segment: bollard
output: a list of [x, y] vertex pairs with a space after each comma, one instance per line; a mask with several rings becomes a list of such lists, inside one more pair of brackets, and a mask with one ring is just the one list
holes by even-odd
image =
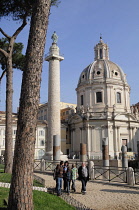
[[80, 143], [80, 161], [84, 162], [87, 161], [87, 155], [86, 148], [86, 144], [82, 143]]
[[58, 135], [54, 135], [53, 138], [53, 160], [60, 160], [60, 136]]
[[135, 185], [135, 180], [134, 171], [132, 167], [128, 167], [127, 170], [127, 184], [133, 186]]
[[89, 161], [89, 176], [91, 180], [94, 180], [95, 179], [94, 168], [94, 162], [93, 161]]
[[124, 145], [122, 145], [122, 166], [123, 168], [128, 167], [128, 163], [127, 154], [127, 147]]

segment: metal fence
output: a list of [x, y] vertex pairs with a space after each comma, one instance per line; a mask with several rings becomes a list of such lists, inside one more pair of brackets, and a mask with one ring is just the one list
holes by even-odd
[[41, 171], [41, 162], [43, 161], [39, 160], [34, 160], [34, 170]]
[[0, 156], [0, 164], [4, 164], [4, 156]]
[[[127, 169], [129, 168], [118, 167], [114, 167], [108, 166], [110, 167], [104, 167], [95, 165], [91, 170], [92, 170], [91, 175], [93, 172], [93, 179], [94, 181], [97, 180], [109, 182], [126, 183], [127, 183]], [[34, 160], [34, 172], [38, 171], [42, 172], [53, 171], [58, 163], [60, 163], [60, 161], [54, 162], [55, 161], [38, 160]], [[139, 169], [134, 169], [134, 175], [135, 185], [139, 185]], [[73, 164], [75, 164], [78, 169], [82, 162], [81, 161], [73, 160], [72, 158], [69, 162], [70, 166]], [[0, 162], [0, 172], [4, 172], [4, 165], [3, 163], [1, 164]], [[0, 175], [1, 180], [3, 179], [2, 174], [2, 173]], [[87, 162], [86, 162], [87, 164], [89, 163]]]
[[[111, 182], [123, 183], [127, 183], [127, 168], [119, 167], [114, 167], [108, 166], [110, 167], [104, 167], [95, 165], [93, 168], [92, 172], [93, 174], [93, 180], [97, 180]], [[34, 171], [41, 171], [43, 172], [50, 171], [54, 172], [53, 171], [58, 163], [60, 163], [60, 161], [55, 162], [53, 161], [39, 160], [35, 160], [34, 163]], [[135, 169], [134, 172], [135, 180], [135, 184], [138, 185], [139, 185], [139, 169]], [[82, 162], [71, 159], [69, 162], [70, 166], [73, 164], [75, 164], [78, 169]], [[87, 164], [89, 163], [87, 162], [86, 162]]]
[[94, 180], [101, 180], [111, 182], [126, 183], [127, 183], [127, 174], [126, 172], [127, 168], [117, 167], [106, 167], [94, 166]]
[[[53, 171], [55, 169], [56, 165], [60, 163], [60, 161], [49, 161], [45, 160], [41, 159], [43, 160], [34, 160], [34, 171], [44, 171], [42, 172], [49, 171]], [[70, 160], [69, 161], [69, 165], [72, 166], [70, 165], [75, 164], [77, 168], [81, 165], [82, 162], [80, 161], [76, 161], [72, 159]], [[89, 163], [87, 162], [86, 162], [87, 164]]]

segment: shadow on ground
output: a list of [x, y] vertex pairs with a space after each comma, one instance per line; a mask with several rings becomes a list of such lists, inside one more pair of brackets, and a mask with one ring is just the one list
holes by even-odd
[[115, 190], [111, 189], [113, 190], [105, 189], [100, 190], [102, 191], [116, 193], [120, 193], [133, 194], [139, 194], [139, 191], [135, 191], [125, 190]]
[[37, 173], [46, 175], [51, 176], [53, 175], [53, 172], [51, 171], [42, 172], [40, 171], [34, 171], [34, 173], [36, 173], [37, 175]]

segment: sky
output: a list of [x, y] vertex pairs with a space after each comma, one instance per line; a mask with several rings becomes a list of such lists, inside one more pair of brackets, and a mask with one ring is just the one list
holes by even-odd
[[[51, 37], [54, 31], [56, 31], [58, 38], [58, 45], [60, 49], [60, 53], [65, 59], [60, 63], [61, 69], [61, 101], [69, 103], [77, 103], [76, 93], [75, 89], [76, 89], [79, 77], [84, 68], [94, 61], [94, 47], [99, 41], [101, 33], [103, 41], [108, 44], [110, 60], [119, 65], [127, 76], [127, 81], [131, 88], [130, 97], [131, 105], [139, 102], [138, 88], [139, 72], [139, 0], [73, 0], [62, 0], [58, 7], [52, 7], [49, 19], [49, 24], [47, 34], [43, 67], [40, 95], [40, 103], [45, 103], [48, 99], [48, 63], [45, 59], [45, 55], [47, 54], [52, 43]], [[22, 74], [20, 70], [14, 69], [13, 84], [14, 89], [13, 98], [13, 112], [16, 112], [19, 105], [20, 90], [22, 79]], [[8, 35], [12, 35], [21, 23], [14, 21], [10, 18], [9, 19], [0, 19], [0, 26]], [[25, 45], [23, 52], [25, 55], [28, 38], [29, 30], [29, 23], [18, 36], [15, 42], [21, 42]], [[6, 78], [4, 77], [0, 86], [0, 111], [5, 111], [5, 96]], [[0, 34], [0, 38], [3, 38], [2, 34]], [[3, 72], [0, 68], [0, 74]]]

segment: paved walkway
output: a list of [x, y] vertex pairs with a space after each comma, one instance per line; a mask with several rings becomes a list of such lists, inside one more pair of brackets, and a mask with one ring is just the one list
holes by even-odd
[[[139, 186], [137, 187], [127, 187], [121, 184], [122, 185], [117, 186], [116, 184], [112, 184], [104, 183], [96, 181], [95, 182], [91, 181], [90, 180], [87, 184], [87, 194], [82, 196], [81, 191], [81, 182], [77, 180], [76, 183], [76, 193], [70, 193], [70, 196], [66, 195], [65, 196], [66, 200], [68, 196], [68, 198], [67, 203], [69, 199], [70, 200], [74, 199], [74, 202], [81, 203], [84, 208], [76, 208], [79, 209], [84, 209], [103, 210], [139, 210]], [[49, 172], [44, 174], [37, 173], [35, 174], [45, 179], [46, 181], [46, 186], [49, 190], [55, 187], [55, 182], [53, 179], [52, 174], [53, 173]]]

